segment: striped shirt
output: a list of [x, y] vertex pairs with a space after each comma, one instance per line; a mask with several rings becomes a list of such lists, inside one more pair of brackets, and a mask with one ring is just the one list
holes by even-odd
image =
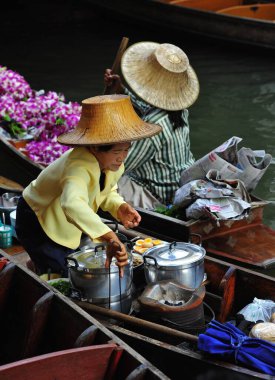
[[181, 186], [179, 184], [181, 172], [186, 169], [194, 163], [194, 159], [190, 149], [190, 145], [188, 115], [188, 109], [182, 110], [182, 118], [183, 126], [175, 129], [171, 123], [167, 111], [151, 106], [136, 98], [129, 90], [125, 89], [125, 93], [131, 97], [132, 104], [141, 118], [148, 123], [157, 124], [163, 128], [162, 132], [155, 136], [141, 140], [133, 142], [125, 162], [125, 170], [132, 180], [146, 188], [163, 204], [172, 204], [175, 191]]

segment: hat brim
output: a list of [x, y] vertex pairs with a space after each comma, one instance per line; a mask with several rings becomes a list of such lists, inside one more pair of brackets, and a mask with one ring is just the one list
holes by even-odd
[[130, 130], [131, 133], [127, 133], [127, 129], [120, 125], [121, 132], [120, 134], [116, 132], [114, 136], [99, 136], [98, 134], [88, 130], [82, 129], [81, 127], [74, 130], [70, 132], [60, 135], [57, 140], [61, 144], [71, 146], [84, 145], [82, 146], [93, 145], [109, 145], [121, 143], [129, 142], [142, 139], [151, 137], [161, 132], [163, 130], [159, 125], [146, 123], [141, 123], [143, 124], [137, 125], [136, 131]]
[[58, 141], [59, 143], [72, 146], [77, 145], [101, 145], [123, 143], [138, 140], [149, 137], [161, 132], [162, 128], [158, 125], [147, 123], [140, 118], [134, 109], [129, 96], [115, 94], [113, 95], [98, 96], [86, 99], [82, 101], [82, 108], [80, 120], [74, 130], [59, 136]]
[[189, 65], [186, 71], [182, 73], [171, 72], [165, 69], [155, 60], [151, 59], [155, 50], [160, 44], [152, 42], [141, 42], [132, 45], [127, 49], [122, 58], [121, 65], [121, 69], [124, 79], [133, 91], [142, 99], [153, 106], [170, 111], [176, 111], [190, 107], [196, 100], [199, 94], [199, 82], [196, 74], [193, 68]]

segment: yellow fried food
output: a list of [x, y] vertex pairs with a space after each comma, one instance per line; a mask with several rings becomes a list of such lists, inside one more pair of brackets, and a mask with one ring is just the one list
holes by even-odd
[[154, 246], [162, 244], [162, 241], [158, 239], [153, 240], [152, 242]]
[[154, 239], [150, 238], [145, 238], [144, 241], [144, 243], [152, 243], [152, 240]]
[[142, 255], [144, 253], [149, 249], [147, 248], [146, 248], [135, 245], [134, 247], [134, 251]]
[[135, 245], [139, 246], [143, 246], [144, 240], [142, 239], [138, 239], [135, 243]]
[[151, 242], [145, 242], [144, 240], [144, 243], [142, 245], [143, 248], [149, 248], [153, 247], [153, 243]]

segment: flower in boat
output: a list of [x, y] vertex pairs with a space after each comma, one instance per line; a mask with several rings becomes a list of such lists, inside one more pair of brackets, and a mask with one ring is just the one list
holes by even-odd
[[75, 102], [66, 102], [63, 94], [59, 94], [53, 91], [45, 93], [43, 90], [37, 91], [32, 90], [24, 78], [17, 73], [0, 66], [0, 119], [2, 127], [8, 131], [12, 137], [19, 137], [25, 134], [31, 134], [34, 140], [25, 146], [30, 158], [34, 161], [42, 164], [47, 165], [56, 159], [68, 148], [63, 146], [57, 142], [57, 137], [62, 133], [67, 132], [75, 127], [79, 120], [81, 111], [81, 106]]

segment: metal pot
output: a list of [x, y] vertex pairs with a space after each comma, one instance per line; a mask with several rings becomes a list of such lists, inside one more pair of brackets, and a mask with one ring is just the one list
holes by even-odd
[[173, 242], [173, 243], [156, 246], [148, 250], [144, 255], [144, 263], [145, 279], [148, 284], [165, 280], [175, 280], [183, 285], [194, 289], [199, 287], [203, 281], [204, 277], [204, 257], [206, 253], [205, 249], [198, 245], [190, 243], [180, 242]]
[[[104, 224], [108, 225], [112, 225], [114, 226], [113, 230], [116, 234], [119, 239], [125, 246], [128, 253], [131, 252], [134, 245], [134, 241], [139, 239], [140, 237], [138, 236], [131, 239], [130, 239], [125, 235], [119, 232], [118, 226], [118, 222], [116, 221], [105, 221]], [[83, 235], [79, 249], [83, 251], [91, 248], [95, 248], [98, 244], [99, 243], [94, 243], [87, 235]]]
[[[124, 275], [121, 279], [119, 276], [119, 269], [115, 264], [115, 259], [113, 258], [110, 268], [105, 268], [106, 254], [106, 245], [101, 244], [94, 247], [79, 251], [69, 255], [66, 259], [69, 274], [69, 278], [73, 288], [77, 289], [81, 293], [81, 297], [89, 302], [102, 305], [114, 309], [119, 309], [124, 312], [130, 312], [126, 309], [131, 308], [132, 294], [133, 266], [132, 265], [132, 256], [129, 252], [129, 262], [124, 268]], [[127, 304], [123, 306], [123, 310], [121, 310], [121, 304]]]

